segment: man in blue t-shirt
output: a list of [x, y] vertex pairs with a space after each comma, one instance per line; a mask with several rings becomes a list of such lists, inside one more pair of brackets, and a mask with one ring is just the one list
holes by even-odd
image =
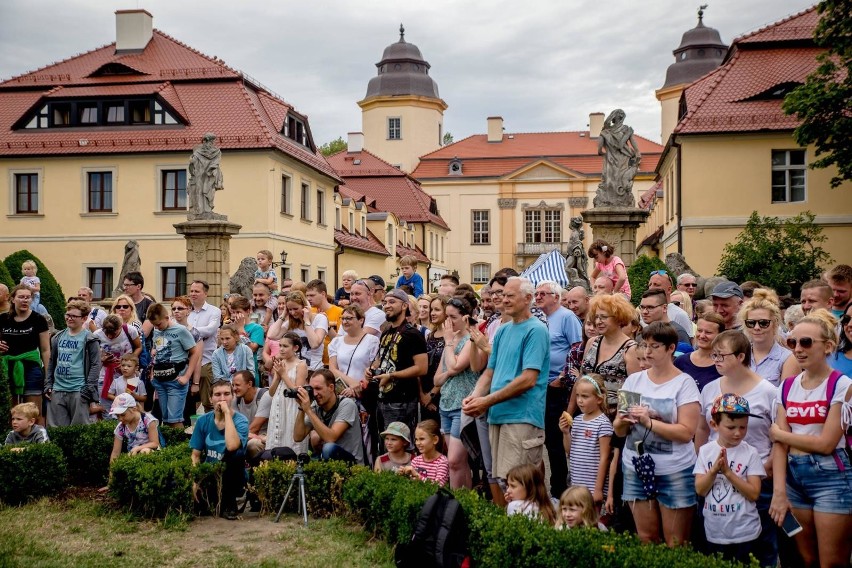
[[531, 314], [534, 289], [528, 278], [510, 277], [503, 290], [502, 313], [511, 317], [511, 321], [503, 324], [496, 334], [486, 370], [482, 374], [473, 392], [463, 402], [462, 412], [475, 417], [488, 411], [489, 433], [492, 457], [492, 473], [495, 478], [505, 479], [509, 470], [516, 466], [528, 463], [540, 465], [544, 440], [545, 397], [550, 367], [550, 338], [547, 327]]
[[190, 442], [192, 464], [196, 465], [202, 462], [202, 456], [205, 463], [224, 463], [225, 467], [222, 477], [222, 497], [221, 506], [222, 516], [230, 521], [237, 518], [236, 502], [237, 496], [243, 493], [246, 483], [244, 464], [248, 433], [248, 419], [230, 406], [233, 396], [232, 385], [229, 381], [221, 380], [213, 383], [211, 390], [211, 401], [214, 407], [213, 412], [206, 413], [199, 418], [194, 428]]

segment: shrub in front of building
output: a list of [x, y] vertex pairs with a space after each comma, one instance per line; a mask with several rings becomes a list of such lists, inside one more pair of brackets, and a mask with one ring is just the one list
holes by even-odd
[[60, 448], [53, 444], [34, 444], [24, 443], [13, 446], [0, 446], [0, 502], [10, 505], [19, 505], [42, 497], [58, 495], [67, 487], [66, 478], [66, 462]]
[[638, 306], [644, 293], [648, 287], [649, 276], [652, 271], [659, 270], [667, 270], [665, 263], [657, 257], [650, 257], [646, 255], [640, 255], [628, 269], [627, 272], [631, 288], [631, 301], [634, 306]]
[[37, 275], [40, 280], [41, 289], [40, 294], [41, 302], [53, 319], [54, 325], [57, 329], [65, 329], [64, 317], [66, 302], [66, 298], [59, 284], [47, 267], [32, 253], [24, 249], [13, 253], [6, 257], [3, 262], [16, 286], [23, 275], [22, 264], [27, 260], [33, 260], [38, 268]]

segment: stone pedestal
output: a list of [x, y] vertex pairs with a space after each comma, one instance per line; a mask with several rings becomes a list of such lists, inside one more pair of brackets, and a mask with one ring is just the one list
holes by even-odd
[[239, 232], [243, 226], [224, 220], [195, 220], [174, 224], [177, 233], [183, 235], [186, 241], [187, 261], [187, 283], [196, 280], [203, 280], [209, 283], [208, 302], [217, 306], [222, 302], [224, 293], [228, 290], [229, 274], [229, 246], [231, 237]]
[[583, 220], [591, 226], [593, 240], [601, 239], [606, 241], [614, 247], [616, 255], [622, 259], [628, 268], [636, 259], [636, 233], [638, 228], [649, 216], [650, 212], [643, 209], [633, 207], [629, 208], [617, 207], [598, 207], [581, 212]]

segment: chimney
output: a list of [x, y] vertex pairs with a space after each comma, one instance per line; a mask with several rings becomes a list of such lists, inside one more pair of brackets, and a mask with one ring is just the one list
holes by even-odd
[[116, 52], [138, 52], [143, 50], [152, 38], [153, 28], [152, 22], [154, 17], [144, 9], [135, 9], [133, 10], [119, 10], [115, 12], [116, 18]]
[[604, 121], [604, 114], [599, 112], [594, 113], [590, 113], [589, 118], [589, 134], [590, 138], [598, 138], [602, 129]]
[[490, 143], [497, 143], [502, 142], [503, 136], [503, 118], [498, 116], [487, 118], [487, 141]]
[[361, 132], [349, 132], [348, 135], [347, 152], [352, 153], [356, 152], [360, 152], [363, 150], [364, 142], [364, 134]]

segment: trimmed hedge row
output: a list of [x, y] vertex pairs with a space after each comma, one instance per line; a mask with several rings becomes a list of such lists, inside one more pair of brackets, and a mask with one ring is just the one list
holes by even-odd
[[[640, 566], [651, 568], [682, 567], [729, 568], [738, 564], [703, 555], [685, 547], [672, 549], [662, 545], [642, 545], [635, 536], [584, 529], [561, 531], [521, 515], [507, 517], [504, 511], [470, 491], [462, 490], [454, 492], [468, 518], [470, 553], [474, 564], [480, 566], [515, 568], [519, 566], [554, 567], [572, 566], [578, 568]], [[410, 480], [390, 473], [353, 472], [353, 476], [344, 483], [343, 498], [352, 511], [365, 525], [392, 544], [409, 541], [423, 503], [437, 489], [434, 485]]]
[[66, 487], [66, 461], [60, 449], [54, 444], [20, 444], [0, 447], [0, 502], [12, 505], [18, 505], [45, 496], [53, 496], [63, 491]]

